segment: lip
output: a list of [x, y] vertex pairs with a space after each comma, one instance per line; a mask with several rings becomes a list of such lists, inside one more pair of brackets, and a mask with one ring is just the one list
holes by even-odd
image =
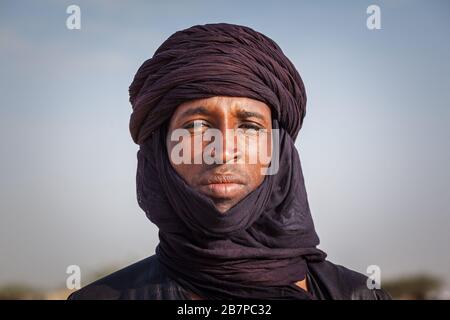
[[233, 198], [238, 195], [240, 191], [244, 188], [244, 184], [240, 178], [234, 175], [228, 174], [224, 174], [220, 175], [213, 175], [206, 178], [202, 180], [199, 188], [204, 194], [213, 198], [226, 199]]
[[204, 178], [201, 182], [202, 185], [217, 184], [242, 184], [242, 182], [240, 178], [234, 175], [230, 174], [216, 174], [210, 176], [205, 179]]

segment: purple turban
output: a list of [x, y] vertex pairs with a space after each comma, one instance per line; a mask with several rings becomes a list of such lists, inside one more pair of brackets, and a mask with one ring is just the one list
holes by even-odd
[[262, 34], [244, 26], [221, 23], [215, 24], [199, 25], [174, 33], [159, 47], [151, 59], [144, 62], [137, 72], [129, 89], [131, 103], [133, 107], [130, 123], [130, 132], [135, 143], [140, 144], [156, 129], [163, 123], [170, 118], [177, 106], [189, 99], [208, 98], [214, 96], [231, 96], [252, 98], [266, 103], [272, 110], [272, 115], [289, 134], [295, 140], [300, 129], [305, 115], [306, 95], [302, 80], [297, 70], [274, 41]]

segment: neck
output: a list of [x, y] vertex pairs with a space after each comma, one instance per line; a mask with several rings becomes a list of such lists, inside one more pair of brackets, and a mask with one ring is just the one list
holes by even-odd
[[306, 291], [308, 291], [307, 289], [306, 276], [305, 279], [302, 280], [295, 283], [295, 285], [296, 285]]

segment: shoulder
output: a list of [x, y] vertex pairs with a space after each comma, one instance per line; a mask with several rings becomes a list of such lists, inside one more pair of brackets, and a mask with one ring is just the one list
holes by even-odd
[[367, 284], [369, 278], [363, 274], [347, 268], [341, 265], [335, 264], [327, 260], [322, 262], [312, 263], [308, 263], [308, 268], [311, 275], [312, 284], [323, 298], [329, 299], [346, 300], [390, 300], [391, 298], [389, 294], [383, 289], [369, 288]]
[[183, 289], [166, 276], [162, 269], [156, 256], [154, 255], [137, 262], [98, 280], [72, 293], [68, 298], [70, 300], [94, 300], [98, 299], [105, 300], [128, 299], [163, 299], [178, 298], [183, 293]]

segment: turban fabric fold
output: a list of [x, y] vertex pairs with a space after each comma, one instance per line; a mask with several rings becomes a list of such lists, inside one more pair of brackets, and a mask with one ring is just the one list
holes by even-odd
[[[309, 299], [314, 298], [294, 283], [305, 278], [309, 261], [319, 262], [325, 260], [326, 254], [316, 247], [319, 243], [310, 212], [299, 156], [294, 144], [305, 114], [306, 94], [300, 75], [275, 42], [260, 33], [243, 26], [220, 23], [195, 26], [175, 33], [162, 44], [151, 58], [140, 67], [130, 87], [130, 99], [133, 109], [130, 121], [130, 129], [133, 140], [140, 145], [136, 178], [137, 200], [149, 219], [158, 226], [160, 242], [156, 249], [157, 256], [168, 275], [187, 289], [206, 299], [258, 298], [265, 299]], [[251, 98], [265, 102], [272, 110], [272, 127], [280, 131], [279, 170], [275, 175], [267, 175], [258, 187], [225, 213], [219, 213], [211, 199], [190, 187], [171, 165], [166, 148], [167, 123], [178, 105], [189, 100], [214, 96], [234, 96]]]
[[139, 144], [164, 122], [170, 118], [177, 106], [187, 100], [205, 98], [216, 96], [239, 96], [259, 100], [271, 107], [273, 115], [291, 136], [295, 140], [300, 129], [305, 115], [306, 95], [302, 80], [297, 70], [275, 42], [266, 36], [247, 27], [221, 23], [195, 26], [175, 33], [166, 40], [156, 51], [153, 57], [144, 62], [137, 72], [129, 90], [133, 112], [131, 116], [130, 129], [133, 140]]

